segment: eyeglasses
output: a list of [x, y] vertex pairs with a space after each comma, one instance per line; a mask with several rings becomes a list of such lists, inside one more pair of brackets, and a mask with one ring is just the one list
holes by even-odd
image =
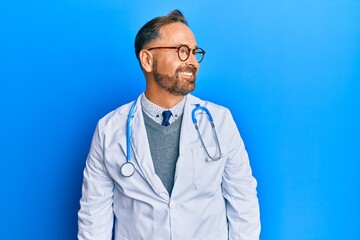
[[190, 54], [190, 51], [194, 56], [195, 54], [196, 59], [199, 63], [203, 60], [205, 53], [205, 51], [201, 48], [197, 48], [197, 47], [193, 49], [190, 48], [186, 45], [181, 45], [177, 47], [157, 47], [149, 48], [148, 51], [154, 50], [157, 49], [176, 49], [178, 56], [181, 61], [185, 61], [189, 58]]

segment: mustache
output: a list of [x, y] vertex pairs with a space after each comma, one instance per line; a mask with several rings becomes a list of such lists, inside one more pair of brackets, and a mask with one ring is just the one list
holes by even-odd
[[176, 69], [176, 73], [183, 72], [184, 72], [184, 71], [193, 73], [195, 75], [197, 71], [197, 68], [195, 66], [189, 65], [185, 65], [187, 66], [181, 66]]

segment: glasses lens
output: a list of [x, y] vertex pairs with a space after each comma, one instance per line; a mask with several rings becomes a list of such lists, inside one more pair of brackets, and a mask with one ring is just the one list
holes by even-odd
[[184, 61], [188, 59], [190, 52], [189, 46], [188, 48], [186, 45], [182, 45], [184, 46], [180, 46], [178, 52], [178, 53], [180, 60]]
[[203, 49], [199, 48], [198, 48], [194, 50], [194, 52], [196, 59], [199, 63], [203, 60], [205, 52]]

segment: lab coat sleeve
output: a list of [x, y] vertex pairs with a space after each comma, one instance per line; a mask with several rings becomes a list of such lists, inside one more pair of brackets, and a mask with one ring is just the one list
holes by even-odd
[[223, 195], [226, 200], [226, 207], [229, 230], [229, 240], [258, 240], [260, 233], [260, 214], [256, 188], [257, 184], [256, 180], [253, 176], [248, 157], [245, 147], [235, 123], [229, 111], [227, 115], [228, 131], [230, 134], [229, 153], [225, 167], [222, 186]]
[[83, 240], [88, 240], [92, 239], [101, 240], [109, 240], [112, 238], [113, 216], [113, 210], [112, 206], [113, 202], [113, 193], [114, 185], [105, 168], [103, 160], [103, 138], [101, 134], [100, 124], [98, 124], [93, 137], [90, 150], [86, 162], [86, 166], [84, 172], [84, 176], [82, 188], [82, 196], [80, 200], [80, 209], [78, 213], [78, 239]]

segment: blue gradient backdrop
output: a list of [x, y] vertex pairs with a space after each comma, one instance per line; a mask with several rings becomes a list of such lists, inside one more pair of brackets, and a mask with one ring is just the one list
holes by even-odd
[[0, 180], [0, 239], [76, 239], [77, 225], [77, 214], [81, 192], [82, 174], [92, 135], [98, 119], [118, 106], [134, 99], [145, 88], [144, 80], [134, 54], [133, 43], [136, 32], [145, 22], [156, 16], [166, 14], [174, 8], [183, 10], [197, 38], [198, 44], [208, 52], [202, 63], [195, 94], [226, 106], [231, 109], [246, 144], [254, 172], [259, 184], [258, 190], [261, 207], [262, 229], [261, 240], [305, 240], [360, 239], [360, 179], [359, 175], [360, 123], [360, 2], [356, 0], [313, 0], [167, 1], [73, 0], [3, 1], [0, 5], [0, 157], [1, 161]]

